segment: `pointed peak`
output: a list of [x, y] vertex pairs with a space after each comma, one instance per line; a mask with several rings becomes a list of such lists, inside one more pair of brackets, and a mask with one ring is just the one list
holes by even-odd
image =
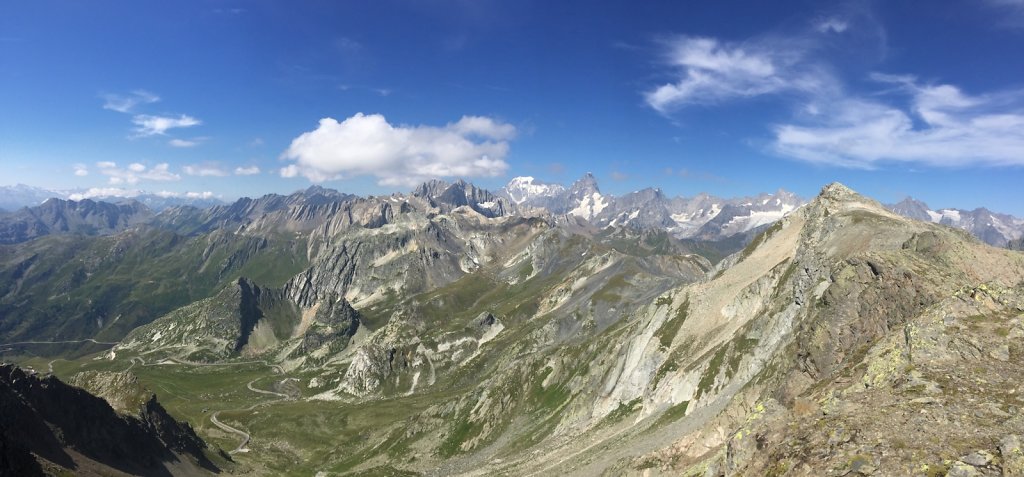
[[916, 199], [910, 196], [908, 196], [899, 202], [895, 204], [896, 206], [905, 205], [910, 205], [921, 206], [925, 208], [928, 208], [927, 204], [924, 202]]
[[302, 195], [306, 197], [311, 197], [319, 195], [328, 196], [335, 195], [339, 192], [333, 189], [325, 188], [319, 185], [312, 185], [305, 190], [299, 192], [299, 195]]
[[417, 186], [412, 192], [413, 196], [429, 198], [435, 197], [444, 191], [450, 186], [448, 182], [438, 179], [430, 179]]
[[810, 202], [809, 210], [824, 213], [835, 213], [855, 209], [863, 211], [874, 211], [881, 215], [893, 215], [893, 213], [878, 201], [860, 194], [839, 182], [833, 182], [823, 188], [818, 196]]
[[591, 172], [588, 172], [579, 179], [572, 184], [572, 190], [591, 189], [595, 192], [600, 192], [596, 179]]
[[825, 199], [835, 201], [865, 200], [860, 194], [859, 194], [845, 185], [839, 182], [832, 182], [821, 189], [820, 193], [818, 194], [817, 199]]

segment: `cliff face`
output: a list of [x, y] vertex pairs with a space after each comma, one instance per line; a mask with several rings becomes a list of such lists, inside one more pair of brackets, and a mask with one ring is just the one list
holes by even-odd
[[118, 414], [107, 402], [83, 390], [66, 384], [54, 377], [39, 378], [11, 365], [0, 366], [0, 450], [3, 454], [0, 471], [4, 475], [41, 475], [44, 466], [52, 470], [54, 466], [73, 471], [80, 468], [103, 469], [142, 475], [174, 475], [169, 464], [173, 464], [176, 472], [188, 467], [190, 473], [214, 472], [218, 470], [203, 454], [206, 445], [187, 423], [175, 421], [152, 395], [136, 417]]

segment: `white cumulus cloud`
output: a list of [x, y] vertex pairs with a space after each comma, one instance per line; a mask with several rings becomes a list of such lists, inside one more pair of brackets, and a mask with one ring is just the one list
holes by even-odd
[[255, 175], [261, 172], [260, 168], [257, 166], [252, 166], [244, 167], [240, 166], [235, 168], [234, 173], [236, 175], [244, 176], [251, 175]]
[[175, 181], [181, 179], [180, 175], [170, 172], [168, 163], [161, 163], [150, 168], [140, 163], [132, 163], [126, 168], [118, 167], [116, 163], [108, 161], [101, 161], [96, 164], [100, 173], [108, 177], [108, 181], [110, 185], [131, 184], [135, 184], [143, 180], [150, 181]]
[[176, 117], [148, 115], [135, 115], [131, 120], [136, 126], [134, 130], [138, 136], [146, 137], [144, 136], [164, 135], [168, 130], [176, 128], [183, 128], [196, 126], [202, 124], [199, 119], [183, 114]]
[[320, 120], [318, 128], [296, 137], [281, 158], [293, 162], [280, 170], [281, 177], [303, 176], [313, 182], [317, 182], [355, 176], [372, 176], [378, 178], [378, 184], [411, 186], [431, 178], [446, 177], [491, 177], [500, 175], [509, 168], [505, 160], [509, 150], [509, 141], [516, 133], [515, 127], [486, 117], [467, 116], [441, 127], [392, 125], [381, 114], [357, 114], [340, 122], [330, 117]]
[[89, 173], [88, 169], [86, 165], [81, 163], [77, 163], [72, 166], [74, 171], [75, 176], [83, 177], [88, 175]]
[[75, 201], [80, 201], [85, 199], [102, 198], [114, 197], [121, 198], [134, 198], [142, 194], [142, 191], [137, 190], [111, 187], [107, 188], [90, 188], [84, 192], [74, 193], [69, 195], [69, 199]]

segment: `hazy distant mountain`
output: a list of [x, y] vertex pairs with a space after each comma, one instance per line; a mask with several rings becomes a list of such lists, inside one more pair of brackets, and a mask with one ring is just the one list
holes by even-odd
[[909, 197], [896, 204], [886, 205], [890, 210], [898, 214], [911, 218], [945, 225], [966, 230], [988, 244], [1001, 247], [1007, 247], [1015, 240], [1020, 240], [1024, 235], [1024, 219], [1017, 218], [1007, 214], [994, 213], [985, 208], [980, 208], [969, 210], [949, 208], [936, 210], [930, 209], [926, 203]]
[[217, 198], [199, 195], [193, 196], [171, 196], [156, 194], [143, 194], [130, 198], [98, 196], [92, 199], [116, 203], [121, 203], [131, 201], [141, 202], [156, 213], [169, 208], [183, 206], [189, 206], [204, 209], [219, 205], [225, 204], [225, 202]]
[[51, 198], [39, 205], [31, 207], [24, 207], [14, 212], [0, 214], [0, 243], [15, 243], [27, 241], [41, 236], [55, 234], [108, 235], [124, 230], [128, 227], [146, 222], [153, 216], [152, 211], [138, 202], [114, 204], [86, 199], [78, 202], [55, 198]]
[[930, 210], [925, 203], [914, 199], [908, 196], [906, 199], [896, 204], [887, 205], [887, 208], [902, 216], [918, 220], [927, 221], [931, 221], [931, 218], [929, 214]]
[[139, 191], [131, 191], [123, 192], [118, 195], [111, 195], [109, 191], [101, 189], [85, 189], [57, 190], [35, 187], [21, 184], [10, 186], [0, 186], [0, 208], [11, 213], [23, 207], [33, 207], [41, 204], [50, 198], [68, 199], [77, 201], [85, 199], [114, 203], [126, 203], [134, 201], [141, 203], [152, 210], [158, 212], [168, 208], [186, 205], [201, 208], [206, 208], [225, 203], [209, 193], [150, 193]]
[[0, 186], [0, 209], [8, 211], [14, 211], [23, 207], [40, 205], [47, 199], [55, 197], [62, 198], [66, 198], [66, 194], [61, 192], [20, 184], [9, 186]]

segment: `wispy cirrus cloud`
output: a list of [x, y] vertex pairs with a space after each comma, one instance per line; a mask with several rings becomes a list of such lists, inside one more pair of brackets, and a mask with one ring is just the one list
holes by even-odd
[[200, 120], [191, 116], [182, 114], [177, 117], [168, 116], [146, 115], [135, 115], [132, 119], [132, 123], [136, 126], [134, 130], [137, 136], [144, 137], [158, 135], [165, 135], [169, 129], [194, 127], [203, 123]]
[[833, 79], [814, 62], [809, 60], [810, 44], [797, 38], [766, 38], [743, 42], [729, 42], [706, 37], [679, 36], [664, 41], [666, 63], [675, 70], [676, 80], [650, 89], [643, 94], [648, 105], [662, 113], [669, 113], [692, 105], [709, 104], [786, 92], [814, 92], [832, 87]]
[[[158, 95], [144, 90], [136, 90], [126, 95], [112, 94], [102, 95], [105, 101], [103, 107], [105, 109], [127, 114], [133, 114], [132, 118], [134, 137], [142, 137], [166, 135], [168, 131], [172, 129], [193, 127], [202, 124], [201, 120], [186, 114], [170, 115], [135, 114], [138, 106], [154, 103], [161, 99]], [[207, 138], [200, 137], [191, 139], [171, 139], [168, 144], [175, 147], [194, 147]]]
[[116, 162], [106, 161], [96, 162], [99, 173], [108, 177], [108, 183], [112, 185], [129, 184], [135, 184], [141, 181], [176, 181], [181, 179], [180, 175], [170, 172], [169, 163], [159, 163], [151, 168], [141, 163], [132, 163], [124, 168], [117, 166]]
[[[887, 163], [911, 163], [935, 167], [1024, 165], [1024, 91], [1000, 91], [969, 94], [954, 84], [920, 81], [912, 75], [864, 74], [870, 80], [864, 85], [863, 76], [847, 82], [839, 74], [835, 56], [850, 49], [845, 41], [877, 45], [884, 54], [886, 33], [871, 19], [870, 12], [854, 12], [861, 16], [832, 16], [807, 23], [806, 28], [786, 36], [774, 35], [733, 42], [711, 38], [680, 36], [665, 43], [665, 57], [676, 79], [643, 92], [648, 105], [665, 116], [691, 107], [769, 97], [784, 111], [789, 111], [792, 118], [764, 126], [772, 136], [768, 149], [778, 155], [807, 162], [850, 168], [872, 169]], [[1024, 4], [1024, 0], [990, 0], [1003, 3]]]
[[136, 106], [158, 102], [160, 99], [159, 95], [143, 90], [136, 90], [126, 95], [116, 94], [106, 94], [102, 96], [105, 102], [102, 108], [122, 113], [130, 113], [134, 110]]
[[505, 160], [509, 149], [509, 142], [516, 134], [516, 127], [487, 117], [465, 116], [458, 121], [441, 127], [421, 125], [417, 126], [391, 125], [382, 115], [359, 113], [340, 122], [332, 118], [323, 118], [316, 129], [298, 136], [280, 157], [293, 163], [279, 170], [282, 177], [305, 177], [314, 183], [354, 176], [375, 176], [381, 185], [398, 185], [411, 186], [430, 178], [447, 177], [493, 177], [503, 173], [509, 168]]
[[[868, 97], [849, 96], [833, 102], [801, 125], [792, 123], [776, 125], [773, 148], [780, 154], [810, 162], [869, 169], [886, 162], [910, 162], [939, 167], [990, 166], [1024, 165], [1024, 91], [1011, 91], [975, 96], [964, 93], [959, 87], [947, 84], [922, 84], [914, 77], [875, 74], [871, 77], [877, 82], [898, 85], [897, 89], [889, 95], [898, 97], [892, 103], [883, 102], [876, 96]], [[893, 104], [910, 104], [902, 108]]]
[[205, 137], [194, 137], [196, 138], [186, 139], [174, 138], [169, 140], [168, 145], [178, 148], [187, 148], [196, 147], [204, 142], [209, 138]]
[[836, 33], [844, 33], [849, 27], [849, 23], [841, 18], [831, 17], [822, 20], [816, 23], [814, 27], [818, 32], [825, 33], [831, 32]]
[[1024, 27], [1024, 0], [985, 0], [984, 2], [1002, 15], [996, 19], [998, 25], [1007, 27], [1018, 28]]

